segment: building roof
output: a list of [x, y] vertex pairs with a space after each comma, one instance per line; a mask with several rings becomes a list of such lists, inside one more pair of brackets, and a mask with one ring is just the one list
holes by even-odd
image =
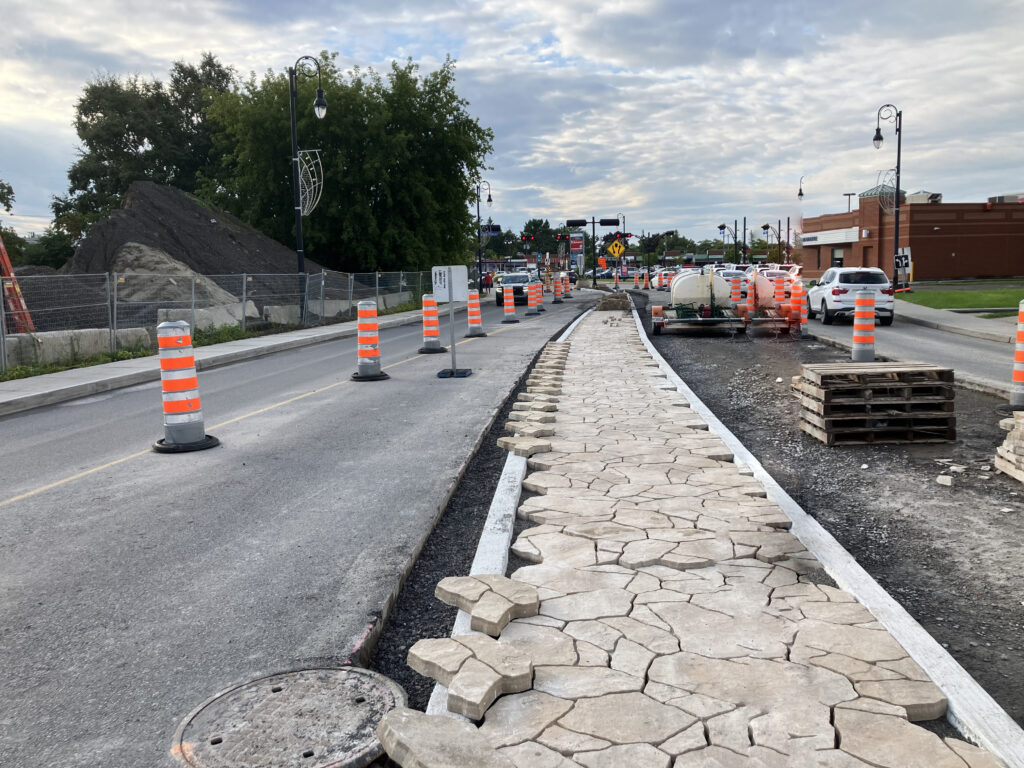
[[[878, 185], [868, 190], [863, 192], [858, 195], [859, 198], [877, 197], [883, 194], [888, 194], [890, 195], [894, 193], [894, 187], [890, 185], [886, 185]], [[901, 189], [901, 196], [906, 196], [906, 191]]]

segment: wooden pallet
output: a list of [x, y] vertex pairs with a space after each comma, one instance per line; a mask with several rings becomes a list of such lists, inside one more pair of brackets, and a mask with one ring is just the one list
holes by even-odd
[[823, 387], [800, 377], [794, 377], [793, 388], [795, 393], [801, 394], [822, 402], [833, 402], [902, 401], [922, 399], [951, 400], [955, 398], [955, 389], [952, 383], [918, 382], [892, 382], [888, 380], [877, 382], [846, 382], [839, 384], [828, 383]]
[[859, 444], [896, 444], [950, 442], [956, 440], [955, 425], [941, 430], [925, 429], [885, 429], [845, 431], [841, 432], [823, 430], [801, 419], [800, 426], [802, 430], [829, 446], [840, 444], [854, 445]]
[[952, 383], [954, 379], [953, 370], [925, 363], [896, 363], [892, 362], [860, 363], [829, 363], [809, 364], [803, 365], [803, 378], [820, 387], [832, 389], [843, 387], [866, 388], [864, 387], [924, 384], [936, 384], [940, 382]]
[[865, 415], [861, 414], [847, 414], [822, 416], [803, 409], [801, 419], [817, 427], [831, 432], [900, 430], [908, 429], [915, 430], [955, 428], [955, 416], [950, 413], [940, 412], [903, 413], [894, 415], [882, 414]]
[[859, 415], [880, 417], [908, 414], [946, 415], [955, 412], [955, 403], [953, 399], [942, 396], [861, 398], [836, 398], [825, 401], [804, 395], [798, 392], [796, 396], [802, 408], [813, 413], [823, 416]]

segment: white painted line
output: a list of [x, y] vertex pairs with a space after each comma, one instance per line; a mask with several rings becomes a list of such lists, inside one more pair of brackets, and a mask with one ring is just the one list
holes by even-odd
[[669, 378], [690, 402], [692, 409], [708, 422], [710, 430], [716, 433], [734, 453], [738, 463], [745, 464], [765, 487], [769, 498], [780, 506], [793, 522], [792, 531], [842, 589], [850, 592], [867, 607], [924, 670], [949, 700], [947, 719], [964, 734], [1003, 760], [1008, 768], [1024, 768], [1024, 732], [995, 701], [912, 616], [878, 584], [842, 546], [789, 496], [759, 462], [675, 373], [650, 342], [635, 308], [633, 313], [640, 337], [651, 354]]

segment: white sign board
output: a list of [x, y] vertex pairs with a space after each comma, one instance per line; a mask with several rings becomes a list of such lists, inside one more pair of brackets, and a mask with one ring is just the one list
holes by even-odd
[[[453, 265], [451, 266], [436, 266], [432, 268], [433, 295], [437, 302], [468, 301], [468, 269], [466, 265]], [[449, 269], [450, 273], [451, 286], [449, 284]]]

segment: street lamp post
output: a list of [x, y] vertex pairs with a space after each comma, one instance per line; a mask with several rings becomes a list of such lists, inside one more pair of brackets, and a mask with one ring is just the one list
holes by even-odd
[[602, 218], [598, 220], [593, 217], [589, 221], [585, 219], [570, 219], [566, 221], [566, 227], [584, 227], [589, 223], [592, 227], [592, 267], [593, 271], [592, 284], [593, 288], [597, 289], [597, 258], [596, 235], [596, 225], [615, 227], [619, 225], [619, 218]]
[[802, 183], [804, 176], [801, 176], [799, 182], [799, 187], [797, 196], [799, 201], [802, 201], [804, 194], [802, 187]]
[[876, 131], [873, 138], [873, 143], [876, 149], [881, 148], [884, 140], [879, 126], [882, 119], [895, 123], [895, 131], [897, 139], [897, 155], [895, 172], [894, 240], [893, 261], [893, 278], [892, 285], [895, 290], [899, 288], [897, 263], [899, 252], [900, 206], [901, 199], [900, 188], [901, 154], [902, 122], [902, 111], [890, 103], [879, 107], [876, 120]]
[[779, 220], [778, 227], [773, 227], [770, 223], [766, 223], [761, 226], [766, 240], [766, 249], [768, 250], [768, 254], [770, 257], [770, 242], [768, 239], [769, 233], [775, 233], [777, 240], [777, 250], [779, 263], [782, 263], [781, 250], [781, 220]]
[[739, 263], [737, 260], [738, 249], [737, 234], [738, 221], [734, 219], [734, 225], [730, 228], [727, 224], [723, 223], [718, 226], [723, 242], [723, 261], [725, 254], [725, 243], [724, 238], [726, 230], [733, 236], [734, 242], [734, 263]]
[[486, 202], [489, 208], [492, 204], [491, 185], [485, 180], [480, 180], [476, 187], [478, 249], [477, 248], [478, 262], [478, 291], [481, 296], [483, 292], [482, 248], [481, 221], [480, 206], [481, 198], [482, 186], [486, 185], [488, 192]]
[[300, 274], [305, 272], [302, 224], [302, 204], [300, 190], [300, 164], [297, 138], [296, 107], [298, 74], [303, 71], [300, 67], [303, 61], [311, 62], [314, 67], [318, 80], [317, 95], [313, 105], [316, 117], [321, 120], [326, 115], [327, 105], [322, 86], [322, 78], [319, 61], [312, 56], [303, 56], [296, 60], [295, 65], [288, 69], [289, 81], [290, 124], [291, 132], [293, 183], [293, 196], [296, 236], [297, 270]]

